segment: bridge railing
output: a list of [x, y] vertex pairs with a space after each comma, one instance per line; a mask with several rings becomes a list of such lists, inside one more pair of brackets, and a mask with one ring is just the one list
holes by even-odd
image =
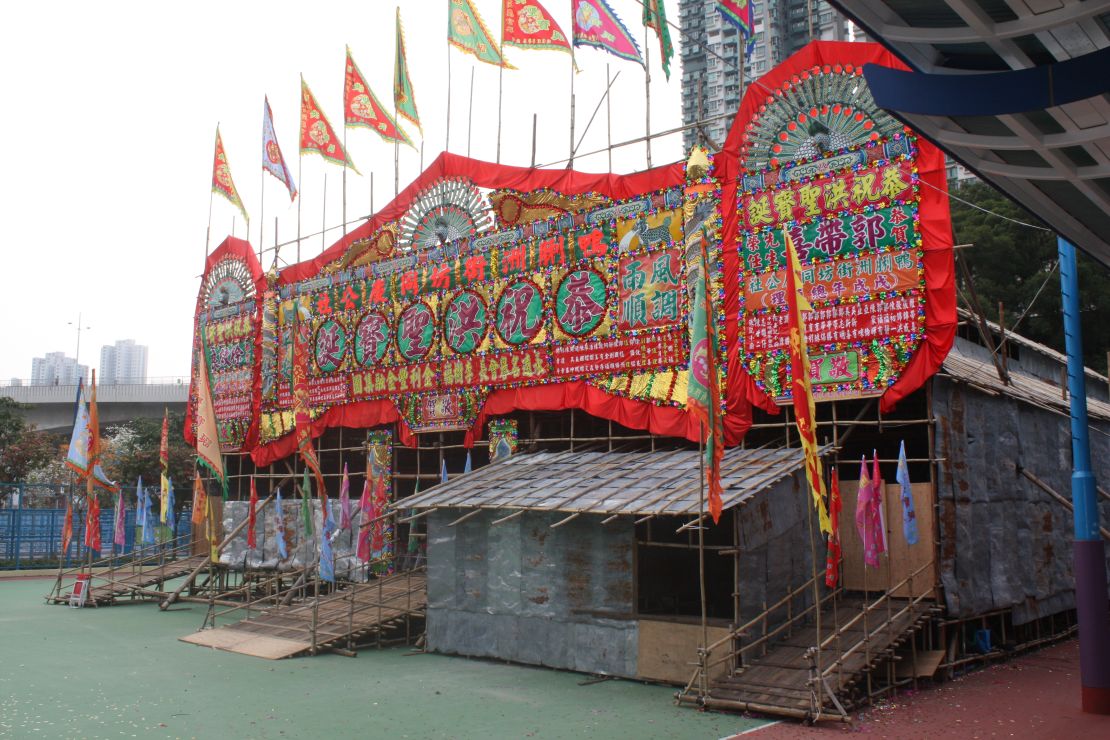
[[[155, 401], [153, 402], [172, 401], [184, 402], [187, 398], [189, 385], [189, 378], [178, 378], [171, 382], [162, 383], [124, 384], [98, 386], [97, 393], [99, 403], [114, 403]], [[35, 404], [54, 403], [73, 404], [76, 398], [77, 385], [9, 385], [0, 385], [0, 397], [8, 397], [20, 403]]]

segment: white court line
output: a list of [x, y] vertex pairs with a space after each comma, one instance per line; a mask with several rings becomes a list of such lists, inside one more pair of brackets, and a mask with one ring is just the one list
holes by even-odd
[[755, 727], [743, 731], [720, 739], [721, 740], [732, 740], [736, 738], [768, 728], [781, 723], [781, 720], [777, 720]]

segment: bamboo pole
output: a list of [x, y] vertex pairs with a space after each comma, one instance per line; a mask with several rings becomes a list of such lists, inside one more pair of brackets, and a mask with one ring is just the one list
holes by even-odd
[[[199, 572], [204, 568], [207, 563], [201, 562], [189, 575], [185, 580], [171, 595], [161, 602], [160, 609], [164, 611], [177, 600], [184, 589], [193, 582]], [[251, 518], [248, 516], [232, 530], [217, 547], [217, 553], [223, 550], [229, 542], [243, 530]], [[275, 494], [272, 492], [264, 501], [263, 500], [255, 510], [255, 514], [260, 511], [273, 499]], [[207, 557], [206, 560], [211, 562], [211, 557]]]

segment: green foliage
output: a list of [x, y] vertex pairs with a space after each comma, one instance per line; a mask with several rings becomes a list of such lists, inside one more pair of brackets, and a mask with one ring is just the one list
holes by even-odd
[[15, 482], [24, 482], [32, 472], [48, 465], [51, 461], [60, 457], [60, 437], [35, 429], [33, 425], [28, 425], [21, 413], [22, 405], [9, 398], [0, 398], [0, 481]]
[[[125, 488], [134, 486], [137, 479], [141, 474], [145, 485], [157, 485], [160, 478], [159, 454], [162, 419], [139, 418], [115, 428], [109, 435], [109, 442], [103, 451], [103, 466], [108, 477]], [[189, 487], [193, 475], [195, 453], [185, 442], [183, 436], [184, 414], [171, 412], [169, 416], [169, 475], [173, 479], [175, 490], [181, 492]]]
[[[1057, 258], [1057, 242], [1055, 233], [1029, 228], [984, 212], [953, 199], [951, 209], [956, 243], [975, 245], [957, 251], [957, 257], [966, 260], [983, 310], [989, 319], [997, 322], [999, 301], [1003, 302], [1006, 327], [1010, 327], [1029, 308], [1016, 332], [1059, 351], [1064, 352], [1059, 273], [1053, 271]], [[1110, 274], [1104, 266], [1080, 252], [1078, 261], [1085, 365], [1103, 373], [1107, 373], [1107, 353], [1110, 349]], [[953, 195], [995, 213], [1040, 226], [1044, 224], [985, 183], [971, 183], [953, 191]], [[966, 304], [963, 296], [970, 297], [961, 275], [957, 272], [962, 304]]]

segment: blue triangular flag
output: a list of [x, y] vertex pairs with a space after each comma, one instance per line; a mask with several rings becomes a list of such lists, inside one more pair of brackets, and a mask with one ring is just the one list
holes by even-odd
[[283, 505], [280, 489], [276, 491], [276, 521], [275, 532], [279, 554], [282, 559], [287, 559], [288, 555], [285, 537], [285, 531]]
[[446, 460], [445, 459], [441, 461], [441, 483], [446, 483], [448, 480], [448, 476], [446, 464]]
[[901, 441], [896, 475], [896, 479], [900, 486], [900, 494], [903, 511], [903, 531], [907, 544], [912, 545], [918, 543], [918, 528], [912, 494], [911, 484], [905, 452], [904, 441]]
[[466, 459], [463, 473], [470, 473], [472, 470], [471, 454], [470, 450], [467, 451]]
[[331, 534], [334, 528], [334, 522], [329, 513], [325, 519], [321, 534], [320, 557], [319, 568], [320, 578], [331, 583], [335, 583], [334, 561], [334, 557], [330, 539]]

